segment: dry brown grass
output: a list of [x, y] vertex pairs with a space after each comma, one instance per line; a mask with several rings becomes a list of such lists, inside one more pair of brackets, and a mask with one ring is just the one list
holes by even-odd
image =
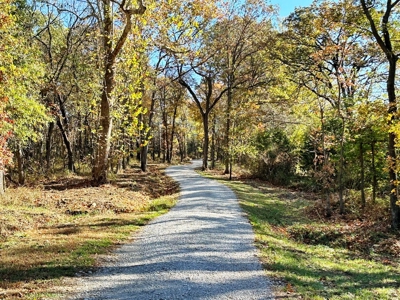
[[43, 299], [44, 295], [56, 290], [62, 278], [89, 271], [95, 266], [102, 254], [107, 253], [117, 245], [127, 240], [135, 230], [160, 213], [164, 212], [174, 204], [177, 197], [178, 185], [163, 174], [165, 166], [153, 165], [148, 173], [142, 173], [138, 168], [131, 168], [124, 173], [117, 176], [112, 183], [98, 187], [91, 187], [88, 178], [73, 176], [49, 182], [40, 182], [34, 187], [20, 187], [10, 188], [4, 197], [0, 198], [0, 299]]

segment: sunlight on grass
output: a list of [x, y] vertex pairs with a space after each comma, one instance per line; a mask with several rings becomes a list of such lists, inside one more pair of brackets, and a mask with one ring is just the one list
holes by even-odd
[[[286, 197], [281, 189], [273, 187], [258, 188], [238, 181], [222, 181], [235, 191], [242, 207], [247, 214], [256, 234], [255, 244], [260, 250], [261, 259], [268, 275], [282, 283], [276, 293], [287, 299], [338, 299], [400, 299], [400, 275], [398, 258], [386, 264], [378, 260], [363, 257], [343, 247], [333, 247], [323, 244], [324, 239], [338, 238], [340, 246], [340, 232], [334, 227], [308, 219], [304, 213], [304, 208], [310, 205], [308, 201], [300, 198]], [[312, 231], [315, 236], [313, 241], [315, 245], [302, 243], [303, 238], [296, 239], [293, 235], [304, 232], [310, 235], [308, 231]]]
[[[117, 246], [131, 239], [133, 233], [153, 219], [173, 207], [178, 199], [177, 186], [173, 185], [172, 180], [158, 173], [158, 186], [153, 186], [154, 194], [129, 185], [125, 186], [125, 182], [131, 182], [136, 173], [126, 175], [114, 185], [106, 185], [99, 187], [86, 186], [86, 179], [61, 179], [55, 183], [52, 189], [19, 187], [8, 191], [0, 200], [0, 299], [45, 299], [53, 298], [62, 293], [63, 278], [92, 271], [104, 255], [108, 254]], [[145, 189], [155, 180], [137, 172], [138, 178]], [[168, 194], [162, 196], [162, 191], [168, 191]], [[145, 181], [150, 179], [150, 184]]]

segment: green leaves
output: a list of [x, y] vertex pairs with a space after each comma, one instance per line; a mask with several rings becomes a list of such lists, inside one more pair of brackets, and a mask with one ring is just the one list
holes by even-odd
[[[40, 134], [40, 128], [47, 119], [46, 111], [43, 105], [39, 103], [39, 91], [42, 78], [44, 74], [43, 64], [40, 62], [38, 49], [29, 42], [28, 37], [29, 31], [22, 34], [23, 30], [24, 21], [21, 14], [14, 14], [14, 8], [11, 4], [11, 1], [6, 1], [2, 7], [0, 27], [1, 40], [0, 41], [0, 72], [1, 76], [0, 85], [0, 133], [1, 137], [0, 169], [10, 163], [10, 156], [7, 149], [7, 138], [11, 138], [18, 143], [23, 145], [30, 140], [35, 141]], [[17, 16], [19, 16], [18, 22], [16, 22]]]

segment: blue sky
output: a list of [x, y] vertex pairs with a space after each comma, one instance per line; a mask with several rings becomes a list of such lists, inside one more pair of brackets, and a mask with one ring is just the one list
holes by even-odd
[[294, 11], [295, 7], [303, 7], [308, 6], [314, 1], [312, 0], [272, 0], [268, 1], [272, 4], [277, 5], [280, 7], [280, 16], [283, 17], [287, 17], [290, 13]]

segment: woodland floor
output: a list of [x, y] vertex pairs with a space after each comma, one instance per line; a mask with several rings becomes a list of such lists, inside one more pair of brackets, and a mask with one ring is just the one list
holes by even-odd
[[91, 186], [90, 180], [86, 177], [72, 176], [49, 180], [40, 180], [23, 187], [10, 187], [4, 197], [0, 198], [0, 299], [48, 299], [59, 292], [59, 287], [63, 285], [62, 278], [80, 275], [91, 271], [103, 254], [109, 253], [115, 246], [128, 240], [132, 232], [144, 225], [151, 219], [166, 211], [176, 203], [179, 186], [163, 173], [166, 165], [150, 165], [148, 172], [144, 173], [137, 167], [131, 167], [121, 174], [113, 176], [112, 183], [96, 187]]

